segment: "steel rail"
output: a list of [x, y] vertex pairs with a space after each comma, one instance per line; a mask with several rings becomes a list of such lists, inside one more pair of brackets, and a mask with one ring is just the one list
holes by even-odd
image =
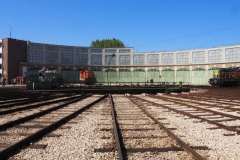
[[114, 136], [115, 140], [118, 153], [119, 159], [122, 160], [126, 159], [126, 149], [124, 145], [121, 133], [118, 122], [116, 114], [114, 102], [111, 94], [109, 94], [109, 96], [111, 107], [111, 113], [113, 121], [114, 129], [113, 128], [114, 132]]
[[78, 101], [86, 98], [90, 96], [91, 95], [85, 95], [78, 97], [74, 97], [76, 98], [70, 101], [67, 101], [66, 103], [58, 105], [58, 106], [52, 108], [36, 113], [33, 114], [16, 120], [5, 123], [0, 125], [0, 131], [5, 130], [16, 125], [26, 122], [35, 118], [39, 117], [56, 110], [64, 107], [69, 104], [74, 103]]
[[144, 99], [137, 97], [135, 98], [138, 98], [153, 104], [167, 109], [181, 114], [184, 115], [189, 116], [187, 117], [199, 119], [202, 121], [204, 121], [210, 124], [211, 124], [215, 125], [223, 129], [235, 132], [238, 134], [240, 134], [240, 131], [232, 127], [227, 126], [213, 121], [209, 120], [205, 118], [203, 118], [199, 116], [195, 115], [182, 111], [176, 109], [160, 104]]
[[199, 154], [183, 141], [172, 132], [171, 130], [164, 126], [165, 125], [151, 115], [150, 113], [146, 111], [143, 107], [139, 106], [139, 104], [137, 102], [133, 101], [132, 97], [134, 97], [134, 98], [142, 100], [141, 98], [133, 96], [129, 96], [131, 97], [129, 98], [132, 103], [133, 103], [138, 107], [150, 118], [164, 130], [166, 131], [168, 135], [172, 138], [187, 152], [194, 158], [198, 160], [205, 160], [205, 158], [204, 158]]
[[35, 95], [37, 96], [25, 97], [25, 99], [20, 99], [13, 101], [7, 101], [6, 103], [6, 101], [3, 103], [0, 102], [1, 105], [0, 108], [13, 107], [17, 105], [21, 105], [28, 104], [34, 102], [39, 102], [44, 101], [50, 99], [62, 97], [66, 96], [65, 97], [68, 95], [63, 95], [51, 96], [47, 95], [49, 96], [42, 96], [40, 97], [39, 95]]
[[[221, 115], [222, 116], [231, 118], [236, 119], [240, 119], [240, 117], [238, 116], [236, 116], [220, 112], [211, 110], [209, 109], [202, 108], [198, 107], [188, 104], [186, 103], [188, 102], [181, 102], [176, 99], [174, 100], [171, 98], [165, 97], [161, 97], [161, 99], [167, 99], [168, 101], [183, 105], [187, 107], [193, 108], [199, 110], [212, 113], [215, 114]], [[204, 104], [202, 105], [211, 106], [218, 106], [216, 105], [212, 105]], [[156, 98], [158, 97], [149, 96], [149, 97]], [[196, 103], [194, 102], [193, 102], [191, 103]], [[228, 108], [229, 110], [231, 109], [229, 108]], [[197, 102], [196, 104], [198, 104]]]
[[[199, 102], [193, 101], [190, 99], [178, 99], [178, 98], [174, 96], [170, 96], [172, 100], [173, 99], [180, 100], [191, 103], [195, 103], [196, 104], [210, 106], [214, 107], [218, 106], [216, 107], [227, 109], [233, 111], [240, 111], [240, 108], [234, 108], [222, 106], [220, 106], [216, 104], [211, 104], [203, 103], [206, 102], [206, 101], [203, 100], [204, 102]], [[234, 104], [235, 105], [239, 103], [235, 102], [236, 103], [228, 102], [220, 102], [223, 104], [229, 105], [229, 106]], [[211, 103], [208, 99], [207, 103], [208, 102]], [[195, 100], [194, 98], [193, 100]], [[182, 101], [181, 103], [183, 103]]]
[[20, 151], [23, 147], [29, 146], [31, 143], [35, 142], [43, 137], [47, 134], [55, 130], [62, 125], [66, 123], [81, 113], [95, 104], [99, 102], [107, 97], [107, 95], [105, 95], [103, 96], [89, 104], [73, 113], [72, 113], [65, 117], [59, 120], [44, 128], [29, 136], [23, 139], [16, 143], [5, 149], [0, 152], [0, 159], [6, 159], [14, 155], [12, 154]]
[[[9, 114], [16, 112], [25, 110], [30, 109], [36, 108], [44, 105], [47, 105], [56, 103], [63, 102], [67, 100], [71, 100], [77, 98], [73, 96], [74, 97], [68, 97], [61, 99], [49, 101], [46, 101], [48, 99], [46, 99], [45, 98], [45, 102], [40, 103], [36, 104], [34, 104], [26, 106], [15, 108], [3, 111], [0, 111], [0, 115], [4, 115]], [[79, 97], [83, 96], [81, 95], [79, 96], [77, 97]]]

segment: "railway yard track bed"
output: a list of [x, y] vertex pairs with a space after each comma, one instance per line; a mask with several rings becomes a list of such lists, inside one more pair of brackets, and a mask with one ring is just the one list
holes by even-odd
[[[240, 120], [239, 89], [232, 88], [231, 91], [218, 88], [214, 89], [194, 89], [188, 93], [160, 94], [143, 94], [133, 95], [129, 94], [117, 95], [89, 95], [84, 98], [80, 98], [84, 95], [67, 95], [73, 97], [65, 101], [44, 105], [44, 103], [38, 107], [29, 109], [2, 114], [0, 120], [0, 157], [4, 159], [102, 159], [126, 159], [130, 160], [153, 159], [172, 159], [176, 160], [191, 159], [206, 159], [213, 160], [238, 159], [240, 156]], [[48, 131], [40, 134], [38, 138], [30, 141], [14, 151], [9, 152], [8, 156], [4, 155], [4, 151], [9, 148], [14, 144], [31, 136], [36, 133], [48, 128], [52, 128]], [[38, 113], [55, 107], [58, 109], [41, 114]], [[16, 108], [24, 106], [18, 98]], [[52, 125], [59, 121], [64, 121], [62, 124]], [[30, 117], [32, 114], [39, 115], [39, 117]], [[87, 105], [89, 109], [81, 109]], [[12, 105], [9, 110], [15, 109]], [[18, 122], [15, 124], [11, 124], [12, 121]], [[67, 116], [75, 114], [72, 118]], [[57, 99], [57, 97], [53, 97], [52, 100]], [[68, 117], [65, 121], [61, 119]], [[7, 107], [1, 110], [8, 110]], [[5, 125], [9, 122], [9, 126]]]

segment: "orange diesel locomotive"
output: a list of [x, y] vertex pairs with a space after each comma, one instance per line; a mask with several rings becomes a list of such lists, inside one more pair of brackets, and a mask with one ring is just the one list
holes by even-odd
[[80, 83], [83, 83], [89, 85], [96, 83], [96, 78], [94, 72], [95, 71], [87, 70], [81, 70], [80, 73], [80, 78], [79, 76], [80, 80]]

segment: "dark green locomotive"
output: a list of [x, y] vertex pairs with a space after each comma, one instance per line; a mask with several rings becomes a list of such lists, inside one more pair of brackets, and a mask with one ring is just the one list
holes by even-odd
[[60, 88], [61, 85], [63, 85], [63, 76], [61, 72], [53, 70], [49, 71], [44, 71], [40, 70], [39, 72], [28, 72], [27, 74], [26, 85], [27, 89], [47, 89], [56, 88]]
[[213, 70], [213, 78], [210, 78], [209, 80], [209, 84], [213, 86], [228, 87], [232, 86], [236, 86], [236, 87], [240, 85], [240, 68], [238, 67], [234, 68], [221, 68]]

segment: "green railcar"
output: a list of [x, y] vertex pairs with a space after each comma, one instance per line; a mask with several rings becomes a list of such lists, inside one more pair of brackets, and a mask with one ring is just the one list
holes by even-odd
[[57, 71], [41, 71], [37, 72], [29, 72], [27, 73], [26, 86], [27, 89], [45, 89], [60, 88], [61, 85], [63, 85], [63, 76], [61, 72]]

